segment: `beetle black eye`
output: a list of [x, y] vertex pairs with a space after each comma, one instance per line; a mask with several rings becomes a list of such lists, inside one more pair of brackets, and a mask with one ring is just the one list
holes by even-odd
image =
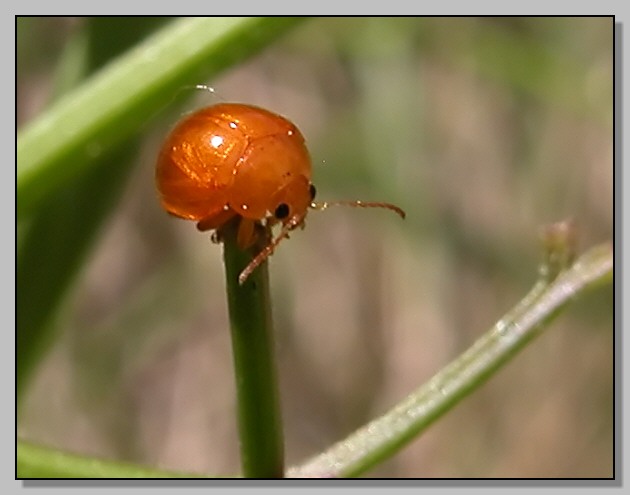
[[282, 219], [286, 218], [289, 214], [289, 206], [285, 203], [280, 203], [275, 210], [274, 215], [277, 219]]
[[311, 184], [309, 187], [310, 198], [312, 202], [313, 201], [316, 195], [316, 190], [315, 186]]

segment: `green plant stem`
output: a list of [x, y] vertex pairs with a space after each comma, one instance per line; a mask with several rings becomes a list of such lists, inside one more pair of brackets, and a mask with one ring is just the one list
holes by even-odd
[[302, 465], [288, 470], [288, 477], [349, 477], [359, 475], [377, 463], [389, 457], [413, 439], [433, 422], [487, 380], [496, 370], [537, 335], [568, 304], [572, 302], [577, 295], [594, 286], [610, 282], [612, 278], [613, 262], [612, 248], [608, 243], [589, 250], [568, 270], [560, 272], [554, 280], [548, 280], [549, 269], [541, 269], [541, 278], [527, 295], [502, 319], [467, 350], [437, 374], [428, 382], [383, 416], [369, 423], [345, 439]]
[[204, 475], [154, 469], [123, 462], [97, 459], [96, 458], [63, 452], [56, 449], [37, 445], [23, 441], [19, 441], [17, 447], [17, 477], [22, 479], [27, 478], [31, 479], [46, 478], [141, 478], [202, 478]]
[[236, 245], [236, 221], [223, 230], [224, 253], [226, 280], [238, 403], [238, 419], [243, 476], [249, 478], [276, 478], [284, 476], [283, 443], [279, 396], [274, 356], [274, 347], [267, 261], [260, 265], [251, 275], [243, 285], [239, 285], [238, 277], [257, 251], [240, 251]]

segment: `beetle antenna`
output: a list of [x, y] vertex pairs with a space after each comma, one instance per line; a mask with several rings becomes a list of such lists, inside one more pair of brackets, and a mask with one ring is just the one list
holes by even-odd
[[272, 255], [276, 248], [283, 239], [288, 238], [289, 232], [302, 223], [304, 217], [294, 217], [283, 226], [278, 236], [266, 245], [250, 262], [239, 275], [238, 279], [239, 285], [243, 285], [247, 279], [255, 269], [265, 261], [268, 257]]
[[310, 207], [322, 211], [331, 206], [337, 206], [341, 205], [354, 207], [369, 208], [385, 208], [393, 211], [404, 219], [406, 215], [405, 211], [393, 204], [382, 202], [366, 202], [359, 200], [351, 201], [353, 200], [339, 200], [341, 201], [321, 202], [311, 202]]
[[[243, 270], [238, 277], [239, 285], [243, 285], [254, 270], [260, 265], [270, 256], [271, 256], [281, 241], [288, 237], [289, 233], [303, 222], [304, 217], [299, 217], [295, 216], [283, 226], [282, 229], [276, 238], [264, 247], [250, 262]], [[393, 204], [382, 202], [366, 202], [359, 200], [352, 201], [350, 200], [339, 200], [341, 201], [321, 202], [311, 202], [309, 206], [314, 209], [322, 211], [331, 206], [337, 206], [341, 205], [354, 207], [369, 208], [384, 208], [393, 211], [404, 219], [406, 215], [405, 211]]]

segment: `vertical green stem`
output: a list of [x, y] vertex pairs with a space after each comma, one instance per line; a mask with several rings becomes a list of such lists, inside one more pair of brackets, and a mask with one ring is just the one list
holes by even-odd
[[274, 357], [274, 348], [267, 262], [257, 268], [242, 286], [238, 284], [238, 276], [251, 260], [255, 253], [240, 251], [236, 245], [236, 222], [223, 230], [224, 252], [228, 306], [231, 330], [237, 392], [241, 460], [244, 478], [278, 478], [284, 475], [284, 457], [279, 395]]

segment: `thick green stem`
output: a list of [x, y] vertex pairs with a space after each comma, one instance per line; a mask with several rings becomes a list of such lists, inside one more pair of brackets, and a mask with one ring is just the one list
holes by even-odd
[[226, 272], [226, 282], [237, 391], [241, 460], [244, 478], [273, 478], [284, 477], [283, 439], [277, 378], [274, 356], [274, 348], [267, 262], [262, 263], [251, 275], [243, 285], [238, 284], [238, 276], [258, 251], [240, 251], [236, 245], [236, 222], [222, 231]]

